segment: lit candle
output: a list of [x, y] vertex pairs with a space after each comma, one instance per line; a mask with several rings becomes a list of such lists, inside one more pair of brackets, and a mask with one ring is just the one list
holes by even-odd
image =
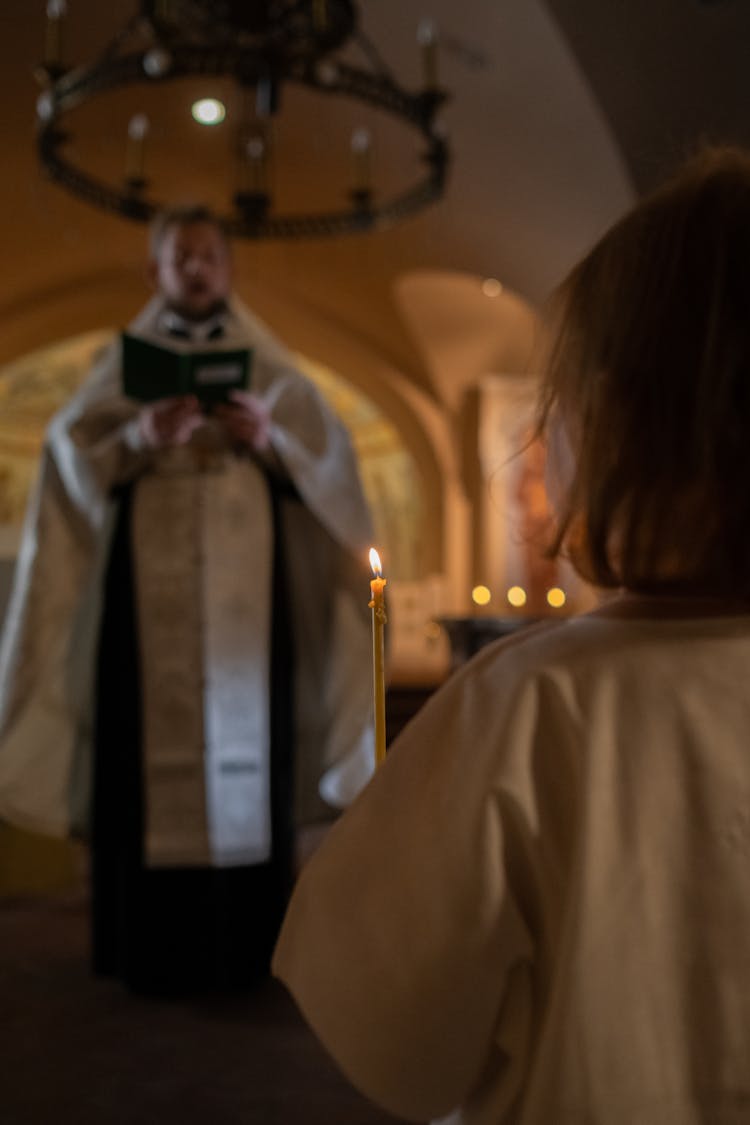
[[377, 551], [373, 547], [370, 551], [370, 564], [375, 576], [370, 582], [372, 597], [368, 605], [372, 610], [373, 663], [375, 754], [376, 766], [384, 762], [386, 751], [385, 698], [384, 653], [384, 627], [387, 620], [384, 601], [384, 588], [387, 582], [382, 576], [381, 562]]

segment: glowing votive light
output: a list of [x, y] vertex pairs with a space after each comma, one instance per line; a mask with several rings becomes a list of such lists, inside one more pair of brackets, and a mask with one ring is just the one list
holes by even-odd
[[515, 607], [521, 607], [525, 605], [527, 601], [527, 595], [525, 590], [519, 586], [513, 586], [508, 589], [506, 596], [509, 603]]
[[487, 605], [491, 599], [491, 592], [488, 587], [481, 585], [477, 585], [472, 589], [471, 597], [475, 604], [482, 606]]
[[561, 588], [553, 587], [547, 591], [546, 598], [549, 605], [554, 608], [560, 608], [566, 603], [566, 594]]
[[194, 120], [200, 124], [207, 125], [216, 125], [220, 123], [225, 119], [226, 111], [224, 104], [216, 98], [205, 98], [197, 101], [191, 106], [191, 112]]

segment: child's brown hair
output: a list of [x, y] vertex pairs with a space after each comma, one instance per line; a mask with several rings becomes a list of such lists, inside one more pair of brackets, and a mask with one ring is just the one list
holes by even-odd
[[690, 160], [670, 182], [633, 208], [574, 269], [560, 290], [541, 403], [541, 429], [562, 425], [574, 457], [570, 480], [566, 482], [555, 551], [566, 545], [581, 572], [598, 585], [648, 591], [675, 589], [750, 597], [750, 153], [730, 148], [710, 148]]

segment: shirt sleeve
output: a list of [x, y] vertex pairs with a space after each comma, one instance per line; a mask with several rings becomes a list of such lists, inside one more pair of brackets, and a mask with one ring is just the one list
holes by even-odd
[[[456, 675], [410, 723], [367, 788], [338, 823], [300, 876], [275, 953], [273, 971], [286, 983], [316, 1033], [355, 1086], [392, 1112], [418, 1121], [445, 1114], [462, 1102], [480, 1079], [493, 1050], [499, 1050], [503, 1012], [509, 1007], [509, 981], [522, 979], [532, 957], [532, 941], [515, 895], [508, 865], [506, 810], [515, 805], [513, 772], [522, 768], [525, 717], [519, 722], [512, 708], [491, 706], [492, 684], [481, 674]], [[495, 779], [495, 748], [506, 738], [515, 743], [506, 765], [508, 784]]]

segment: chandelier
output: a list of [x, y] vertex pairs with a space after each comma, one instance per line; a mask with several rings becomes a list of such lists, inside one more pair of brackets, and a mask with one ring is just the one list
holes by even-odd
[[[64, 189], [92, 205], [132, 220], [146, 222], [174, 199], [156, 198], [148, 167], [149, 112], [134, 113], [128, 121], [122, 168], [107, 176], [86, 164], [84, 139], [75, 130], [80, 108], [131, 86], [146, 100], [164, 85], [182, 79], [219, 79], [231, 86], [236, 107], [228, 150], [232, 172], [220, 216], [230, 234], [248, 239], [324, 237], [379, 229], [404, 219], [442, 197], [450, 155], [438, 114], [448, 95], [438, 86], [436, 60], [437, 38], [433, 24], [423, 19], [416, 33], [421, 60], [421, 88], [409, 91], [399, 84], [361, 27], [354, 0], [143, 0], [134, 15], [94, 61], [75, 67], [64, 66], [62, 47], [66, 0], [48, 0], [45, 57], [37, 72], [43, 88], [37, 103], [37, 151], [44, 172]], [[274, 132], [290, 88], [297, 86], [322, 99], [346, 99], [368, 113], [384, 114], [407, 130], [412, 155], [410, 175], [381, 192], [374, 189], [372, 132], [363, 125], [349, 133], [346, 183], [336, 183], [319, 210], [286, 209], [276, 196], [273, 172], [282, 153]], [[220, 122], [226, 110], [219, 100], [193, 105], [193, 117], [202, 122]], [[186, 166], [196, 154], [186, 152]]]

